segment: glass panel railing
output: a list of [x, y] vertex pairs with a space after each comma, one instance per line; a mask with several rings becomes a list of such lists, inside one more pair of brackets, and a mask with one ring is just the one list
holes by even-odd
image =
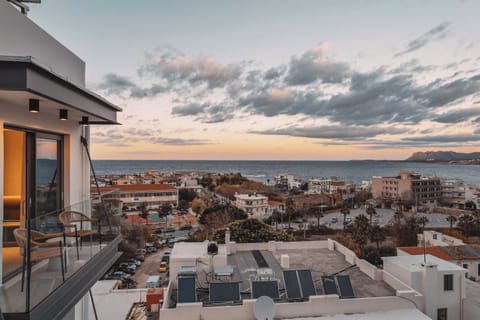
[[2, 312], [7, 313], [27, 312], [40, 303], [66, 281], [78, 272], [96, 255], [120, 234], [121, 208], [118, 193], [113, 192], [104, 196], [96, 196], [91, 199], [70, 205], [57, 212], [51, 212], [27, 221], [13, 231], [13, 235], [17, 246], [15, 256], [21, 271], [0, 289], [0, 305]]

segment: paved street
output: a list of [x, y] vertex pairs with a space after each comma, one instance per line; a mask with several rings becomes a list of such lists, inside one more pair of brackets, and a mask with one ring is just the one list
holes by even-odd
[[146, 256], [144, 261], [141, 266], [137, 268], [136, 273], [132, 277], [137, 283], [137, 288], [145, 288], [146, 282], [149, 276], [160, 275], [162, 284], [166, 282], [167, 278], [166, 279], [167, 273], [159, 273], [158, 271], [163, 254], [167, 251], [171, 251], [170, 247], [165, 249], [159, 250], [157, 252]]

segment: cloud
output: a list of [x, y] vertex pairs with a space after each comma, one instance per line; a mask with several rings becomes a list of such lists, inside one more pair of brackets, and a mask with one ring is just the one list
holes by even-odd
[[251, 133], [266, 135], [283, 135], [299, 137], [322, 139], [347, 140], [362, 140], [380, 135], [384, 135], [401, 134], [407, 131], [404, 129], [390, 127], [388, 128], [372, 127], [365, 127], [353, 126], [349, 127], [339, 126], [329, 126], [311, 127], [307, 128], [303, 127], [296, 127], [292, 126], [287, 128], [266, 130], [251, 131]]
[[205, 123], [215, 123], [224, 122], [233, 119], [234, 115], [234, 107], [221, 104], [213, 104], [205, 103], [201, 104], [193, 103], [184, 105], [172, 107], [172, 114], [179, 116], [197, 116], [196, 120]]
[[140, 77], [151, 76], [155, 77], [159, 80], [168, 82], [172, 85], [179, 83], [186, 83], [190, 85], [199, 85], [206, 84], [208, 88], [219, 88], [224, 87], [230, 82], [238, 78], [242, 72], [242, 68], [240, 64], [230, 64], [224, 65], [218, 62], [211, 57], [191, 58], [176, 50], [167, 49], [163, 48], [159, 48], [156, 52], [147, 55], [145, 63], [137, 70]]
[[443, 39], [447, 35], [448, 29], [450, 26], [450, 22], [442, 22], [442, 23], [433, 28], [415, 39], [409, 42], [404, 50], [394, 55], [394, 57], [398, 57], [403, 55], [417, 50], [425, 46], [429, 43], [435, 41]]
[[101, 83], [97, 85], [97, 88], [104, 91], [108, 94], [119, 94], [129, 90], [137, 86], [129, 78], [125, 77], [112, 73], [107, 73], [103, 78]]
[[456, 110], [444, 113], [433, 119], [433, 121], [439, 122], [442, 123], [457, 123], [469, 120], [470, 118], [475, 117], [480, 115], [480, 109], [478, 108], [470, 108], [468, 109], [464, 109]]
[[442, 135], [435, 135], [416, 137], [410, 137], [402, 138], [403, 141], [415, 142], [428, 143], [450, 143], [473, 142], [478, 142], [480, 138], [479, 132], [475, 132], [474, 134], [464, 134]]
[[156, 137], [150, 140], [150, 141], [155, 144], [169, 145], [174, 146], [180, 146], [199, 145], [203, 145], [210, 144], [210, 142], [206, 140], [196, 139], [190, 139], [172, 138], [160, 137]]
[[349, 72], [349, 68], [347, 64], [334, 62], [330, 61], [323, 56], [326, 48], [326, 44], [322, 44], [306, 52], [299, 57], [292, 57], [288, 66], [288, 71], [285, 80], [286, 84], [294, 86], [299, 85], [306, 85], [314, 82], [318, 80], [324, 83], [342, 83], [348, 76]]
[[130, 96], [134, 98], [140, 98], [153, 97], [161, 93], [163, 93], [167, 91], [169, 89], [161, 85], [155, 84], [148, 88], [133, 87], [131, 90], [130, 95]]

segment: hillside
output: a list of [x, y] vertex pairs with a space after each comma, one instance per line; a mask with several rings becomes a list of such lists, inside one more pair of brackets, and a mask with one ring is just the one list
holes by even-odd
[[447, 161], [456, 161], [469, 160], [480, 159], [480, 152], [468, 153], [459, 153], [451, 151], [428, 151], [424, 152], [415, 152], [408, 158], [404, 161], [442, 161], [440, 162]]

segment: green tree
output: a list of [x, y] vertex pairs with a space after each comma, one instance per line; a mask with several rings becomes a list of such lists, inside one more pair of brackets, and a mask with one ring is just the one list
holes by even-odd
[[462, 230], [462, 232], [465, 237], [469, 237], [471, 234], [472, 228], [475, 222], [474, 218], [471, 215], [467, 214], [462, 214], [458, 219], [458, 224], [457, 222], [458, 227]]
[[146, 222], [144, 223], [148, 224], [148, 221], [149, 211], [147, 207], [148, 203], [144, 202], [140, 207], [140, 211], [141, 211], [139, 215], [141, 218], [145, 219]]
[[369, 218], [369, 223], [372, 224], [373, 216], [376, 215], [377, 215], [377, 213], [374, 207], [370, 205], [366, 208], [366, 212], [370, 219]]
[[340, 211], [343, 215], [344, 216], [343, 221], [343, 233], [345, 233], [346, 223], [347, 225], [346, 220], [346, 216], [350, 214], [350, 209], [348, 207], [344, 206]]
[[196, 192], [192, 190], [188, 189], [180, 189], [178, 194], [179, 198], [179, 201], [184, 200], [184, 201], [189, 202], [193, 201], [197, 196]]
[[380, 243], [386, 240], [386, 234], [385, 229], [378, 225], [371, 225], [369, 229], [369, 239], [370, 241], [375, 243], [378, 251], [380, 248]]
[[286, 200], [285, 205], [286, 208], [285, 211], [288, 221], [288, 226], [290, 229], [291, 219], [295, 212], [296, 211], [295, 202], [292, 197], [288, 197]]
[[450, 215], [445, 219], [449, 222], [450, 226], [450, 232], [452, 232], [453, 226], [457, 221], [457, 217], [452, 215]]
[[423, 229], [424, 231], [426, 225], [429, 221], [427, 217], [423, 216], [419, 217], [417, 219], [418, 224], [422, 227], [420, 231], [423, 232]]
[[284, 232], [275, 231], [272, 227], [257, 219], [247, 219], [235, 221], [222, 228], [218, 229], [214, 232], [213, 239], [224, 244], [225, 238], [225, 232], [227, 227], [229, 228], [231, 236], [231, 240], [240, 243], [253, 243], [257, 242], [280, 241], [291, 241], [295, 239], [291, 236]]
[[170, 213], [171, 215], [172, 210], [172, 206], [170, 204], [166, 203], [162, 205], [159, 210], [159, 214], [166, 220], [166, 218]]
[[197, 218], [200, 214], [201, 214], [206, 207], [205, 203], [202, 199], [196, 198], [192, 201], [192, 205], [191, 205], [193, 212], [195, 212]]
[[365, 215], [361, 214], [356, 217], [355, 218], [353, 223], [351, 227], [352, 234], [351, 235], [352, 240], [357, 244], [360, 250], [361, 257], [363, 254], [363, 250], [368, 241], [368, 238], [370, 226], [368, 219]]

